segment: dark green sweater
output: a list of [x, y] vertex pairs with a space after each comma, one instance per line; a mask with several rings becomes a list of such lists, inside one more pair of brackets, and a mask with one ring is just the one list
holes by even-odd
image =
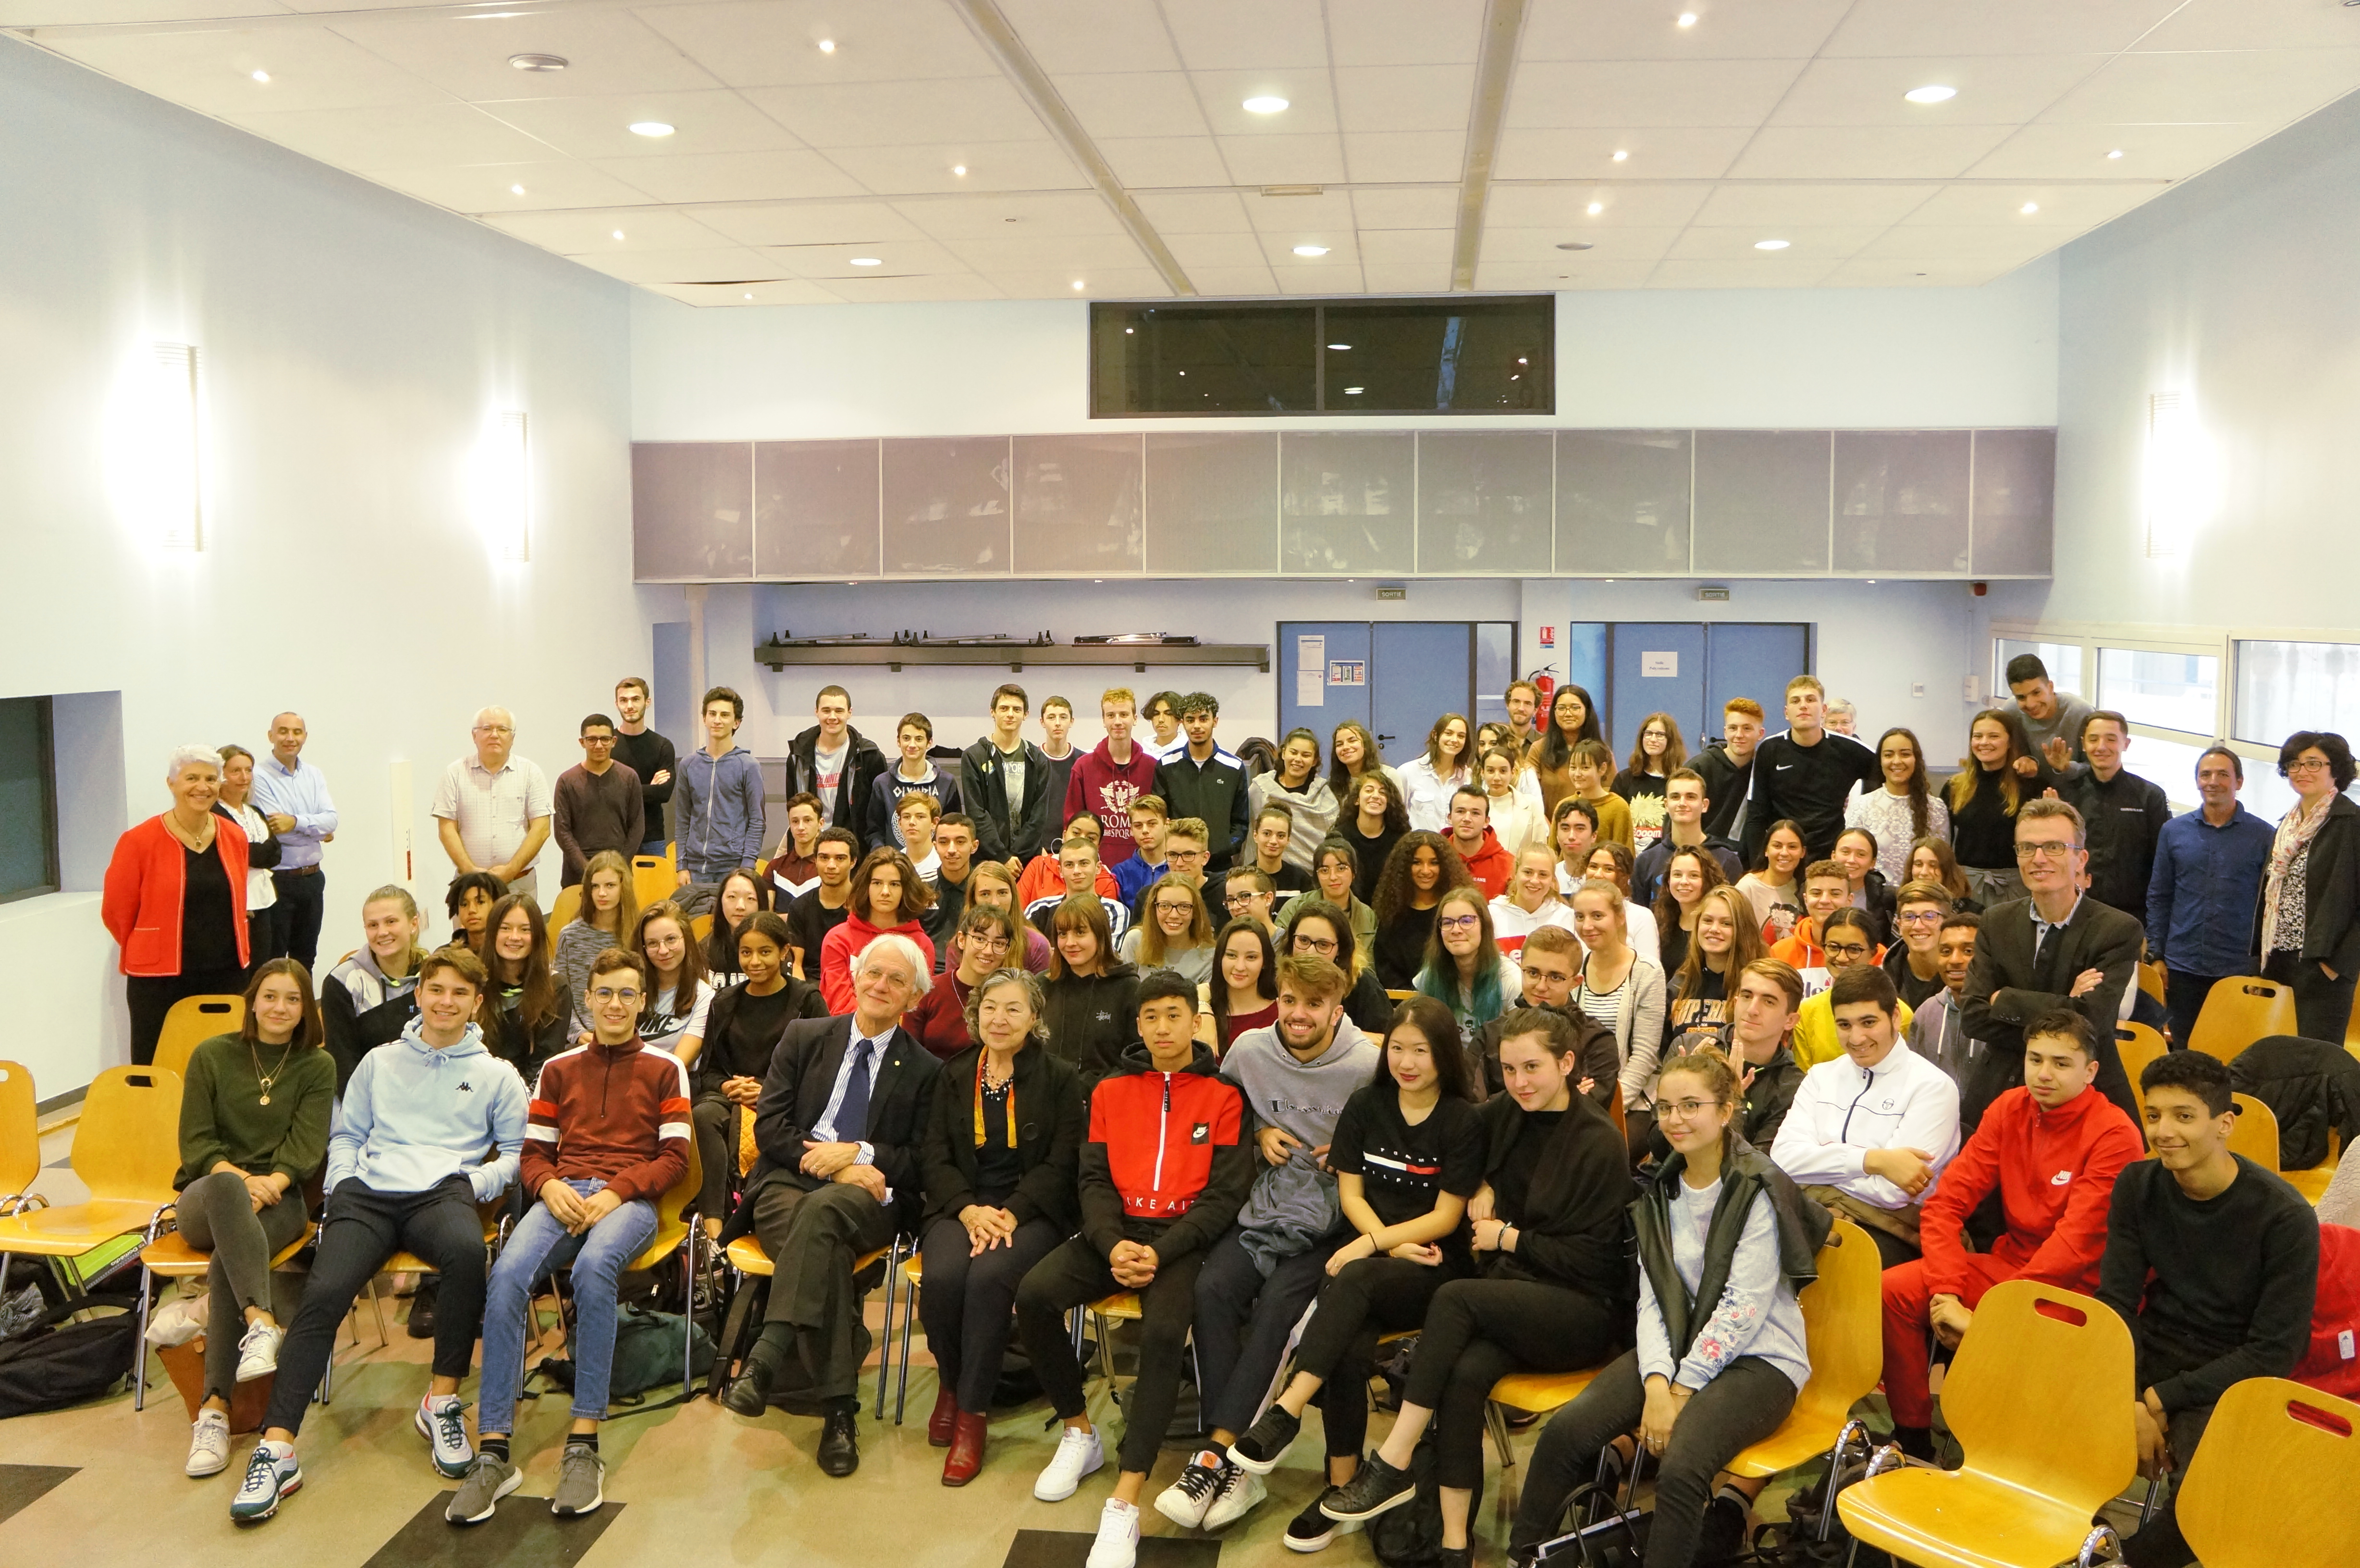
[[265, 1071], [276, 1066], [285, 1047], [253, 1045], [235, 1033], [215, 1036], [201, 1043], [191, 1059], [183, 1087], [179, 1138], [182, 1163], [175, 1182], [176, 1190], [209, 1173], [224, 1160], [252, 1175], [284, 1174], [299, 1187], [324, 1164], [336, 1075], [334, 1059], [323, 1049], [295, 1049], [277, 1074], [265, 1106], [255, 1064], [257, 1055]]

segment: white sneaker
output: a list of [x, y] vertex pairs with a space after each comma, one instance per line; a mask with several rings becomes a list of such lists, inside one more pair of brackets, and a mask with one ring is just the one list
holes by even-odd
[[235, 1380], [242, 1383], [254, 1380], [275, 1372], [279, 1350], [285, 1333], [274, 1323], [257, 1320], [247, 1327], [240, 1342]]
[[1207, 1513], [1221, 1489], [1225, 1472], [1231, 1468], [1218, 1452], [1207, 1449], [1195, 1453], [1176, 1481], [1158, 1495], [1154, 1505], [1164, 1517], [1186, 1529], [1207, 1528]]
[[464, 1480], [473, 1465], [476, 1455], [467, 1436], [463, 1413], [464, 1406], [456, 1395], [429, 1395], [422, 1399], [414, 1418], [414, 1428], [430, 1442], [433, 1466], [444, 1478]]
[[[1062, 1501], [1074, 1495], [1081, 1479], [1101, 1468], [1105, 1462], [1101, 1443], [1094, 1429], [1087, 1432], [1068, 1426], [1062, 1428], [1057, 1450], [1035, 1483], [1034, 1497], [1043, 1501]], [[1135, 1522], [1131, 1535], [1136, 1539]]]
[[1241, 1518], [1265, 1498], [1267, 1488], [1262, 1477], [1235, 1465], [1229, 1465], [1224, 1468], [1219, 1489], [1205, 1514], [1202, 1528], [1208, 1531], [1220, 1530]]
[[191, 1478], [203, 1478], [218, 1474], [226, 1468], [230, 1438], [228, 1419], [225, 1412], [202, 1409], [193, 1422], [191, 1440], [184, 1473]]
[[1104, 1505], [1096, 1538], [1086, 1560], [1086, 1568], [1134, 1568], [1140, 1534], [1140, 1512], [1137, 1507], [1110, 1497]]

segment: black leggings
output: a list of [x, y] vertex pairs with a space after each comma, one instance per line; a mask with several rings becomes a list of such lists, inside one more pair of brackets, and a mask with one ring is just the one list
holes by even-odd
[[923, 1242], [923, 1281], [919, 1297], [919, 1312], [943, 1387], [955, 1391], [960, 1411], [975, 1415], [988, 1414], [1011, 1328], [1011, 1312], [1021, 1282], [1030, 1270], [1060, 1244], [1062, 1228], [1049, 1219], [1022, 1222], [1007, 1244], [973, 1256], [967, 1231], [956, 1216], [944, 1215], [927, 1228]]
[[[1087, 1413], [1086, 1384], [1065, 1319], [1066, 1311], [1121, 1291], [1104, 1259], [1086, 1238], [1076, 1236], [1053, 1251], [1024, 1276], [1016, 1296], [1017, 1330], [1058, 1418], [1070, 1419]], [[1138, 1374], [1118, 1459], [1121, 1472], [1151, 1472], [1176, 1407], [1181, 1366], [1193, 1312], [1195, 1284], [1207, 1255], [1201, 1249], [1163, 1264], [1152, 1283], [1139, 1292], [1142, 1313]]]
[[1446, 1255], [1443, 1264], [1429, 1266], [1387, 1256], [1356, 1259], [1326, 1281], [1297, 1347], [1295, 1368], [1323, 1379], [1318, 1399], [1323, 1412], [1328, 1455], [1359, 1457], [1365, 1448], [1368, 1411], [1367, 1389], [1382, 1334], [1420, 1329], [1437, 1293], [1447, 1284], [1466, 1276], [1468, 1260]]
[[1472, 1489], [1482, 1479], [1486, 1404], [1491, 1388], [1502, 1377], [1514, 1371], [1565, 1372], [1600, 1365], [1626, 1339], [1630, 1309], [1617, 1310], [1597, 1297], [1567, 1287], [1518, 1280], [1461, 1279], [1445, 1285], [1435, 1294], [1404, 1391], [1404, 1401], [1436, 1411], [1437, 1483], [1445, 1487]]

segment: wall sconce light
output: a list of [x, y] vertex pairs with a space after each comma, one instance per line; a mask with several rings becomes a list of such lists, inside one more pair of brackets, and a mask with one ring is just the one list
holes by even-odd
[[2209, 505], [2212, 485], [2210, 459], [2189, 394], [2174, 391], [2152, 393], [2149, 398], [2146, 473], [2147, 555], [2157, 560], [2182, 555]]
[[511, 410], [500, 412], [486, 441], [479, 465], [479, 519], [498, 560], [519, 562], [530, 560], [530, 515], [526, 413]]
[[136, 524], [158, 549], [193, 552], [203, 549], [202, 491], [200, 482], [196, 348], [191, 344], [156, 343], [134, 394], [134, 450], [126, 453], [126, 495]]

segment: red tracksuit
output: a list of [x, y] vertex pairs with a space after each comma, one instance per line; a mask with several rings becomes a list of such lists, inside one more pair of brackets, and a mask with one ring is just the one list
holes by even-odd
[[[1885, 1393], [1896, 1425], [1928, 1427], [1933, 1410], [1928, 1387], [1928, 1303], [1933, 1293], [1953, 1294], [1971, 1310], [1994, 1284], [2021, 1277], [2085, 1293], [2094, 1291], [2105, 1243], [2110, 1196], [2118, 1173], [2145, 1154], [2144, 1138], [2126, 1116], [2103, 1094], [2088, 1089], [2057, 1110], [2044, 1111], [2020, 1085], [1996, 1098], [1926, 1200], [1921, 1219], [1922, 1259], [1887, 1269], [1883, 1275]], [[2000, 1192], [2007, 1227], [1988, 1254], [1969, 1252], [1962, 1232], [1965, 1221], [1995, 1186]]]

